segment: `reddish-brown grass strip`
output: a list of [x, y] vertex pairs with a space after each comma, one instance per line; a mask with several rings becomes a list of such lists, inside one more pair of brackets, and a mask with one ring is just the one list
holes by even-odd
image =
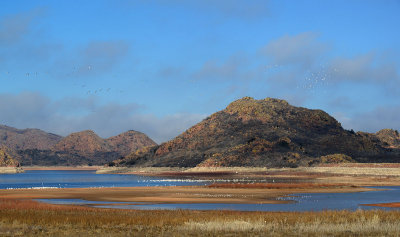
[[345, 163], [335, 164], [331, 163], [333, 164], [321, 164], [317, 166], [320, 167], [347, 167], [364, 168], [400, 168], [400, 164], [398, 163]]
[[334, 183], [330, 184], [324, 183], [326, 184], [310, 183], [215, 183], [213, 184], [207, 185], [207, 187], [212, 188], [237, 188], [258, 189], [305, 189], [326, 188], [332, 188], [353, 187], [358, 187], [353, 185], [340, 184], [336, 184]]
[[369, 204], [362, 204], [360, 205], [369, 206], [385, 207], [397, 208], [400, 208], [400, 202], [396, 202], [392, 203], [385, 203]]

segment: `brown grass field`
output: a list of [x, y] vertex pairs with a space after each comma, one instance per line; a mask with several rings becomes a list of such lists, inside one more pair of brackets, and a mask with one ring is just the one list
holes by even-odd
[[281, 212], [249, 212], [227, 211], [200, 211], [178, 210], [125, 210], [105, 209], [71, 206], [63, 206], [40, 203], [30, 200], [0, 199], [0, 236], [7, 236], [400, 236], [400, 211], [382, 211], [378, 210], [366, 211], [333, 211], [289, 213]]

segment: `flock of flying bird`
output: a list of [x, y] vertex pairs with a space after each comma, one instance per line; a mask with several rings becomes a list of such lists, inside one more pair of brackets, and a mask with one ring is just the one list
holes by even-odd
[[[301, 78], [303, 80], [298, 80], [297, 85], [297, 89], [314, 90], [320, 87], [328, 86], [331, 78], [335, 75], [334, 74], [338, 72], [338, 69], [335, 68], [331, 69], [326, 69], [326, 67], [322, 65], [320, 65], [320, 67], [316, 69], [310, 70], [305, 71]], [[268, 65], [265, 67], [266, 71], [274, 73], [282, 69], [284, 67], [283, 66], [276, 64], [274, 65]]]
[[[100, 89], [95, 89], [87, 90], [86, 93], [88, 95], [92, 94], [105, 93], [110, 93], [112, 90], [112, 88], [102, 89], [104, 88], [98, 88]], [[41, 75], [37, 72], [26, 72], [25, 75], [26, 78], [36, 78]], [[77, 69], [75, 66], [72, 73], [67, 73], [66, 76], [70, 76], [79, 71]], [[6, 75], [10, 77], [13, 73], [9, 71], [6, 71]], [[92, 66], [88, 65], [90, 66], [87, 66], [87, 70], [90, 71], [92, 70]], [[119, 93], [123, 93], [125, 91], [121, 90], [113, 90], [116, 91]], [[85, 88], [88, 87], [84, 84], [85, 85], [80, 85], [81, 88]], [[75, 86], [80, 86], [76, 83], [74, 83]], [[49, 73], [47, 72], [43, 74], [49, 75]], [[15, 77], [12, 78], [15, 79]]]
[[[336, 68], [332, 70], [332, 69], [327, 70], [323, 65], [319, 69], [311, 71], [309, 69], [303, 76], [303, 81], [300, 80], [297, 86], [298, 90], [299, 89], [313, 90], [321, 86], [327, 86], [329, 82], [330, 76], [331, 78], [333, 72], [337, 72]], [[95, 95], [101, 93], [109, 93], [112, 91], [119, 93], [123, 93], [123, 90], [117, 90], [110, 88], [105, 89], [103, 88], [94, 89], [86, 90], [86, 95]], [[73, 67], [72, 73], [67, 73], [66, 76], [71, 76], [76, 73], [83, 70], [92, 71], [93, 67], [89, 64], [87, 67], [83, 67], [78, 69], [77, 67]], [[277, 72], [281, 70], [283, 66], [275, 64], [276, 65], [268, 65], [265, 67], [266, 71], [273, 72]], [[34, 77], [37, 78], [40, 74], [37, 72], [26, 72], [25, 75], [26, 78], [30, 78]], [[76, 83], [73, 85], [83, 88], [87, 88], [87, 85], [79, 85]], [[5, 74], [10, 75], [13, 74], [9, 71]], [[48, 74], [48, 72], [44, 74]]]

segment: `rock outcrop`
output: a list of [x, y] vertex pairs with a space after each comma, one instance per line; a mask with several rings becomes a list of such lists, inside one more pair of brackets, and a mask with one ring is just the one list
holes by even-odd
[[385, 147], [390, 148], [400, 149], [400, 135], [398, 131], [397, 130], [389, 129], [382, 129], [375, 134], [378, 138], [379, 139], [383, 142]]
[[385, 149], [383, 142], [370, 136], [345, 130], [338, 121], [322, 110], [314, 110], [293, 106], [283, 100], [268, 98], [261, 100], [246, 97], [231, 103], [226, 109], [213, 114], [175, 138], [160, 145], [135, 152], [111, 164], [119, 166], [174, 166], [183, 167], [206, 166], [250, 166], [291, 167], [301, 165], [307, 166], [322, 162], [338, 161], [337, 156], [326, 156], [340, 153], [342, 158], [348, 162], [356, 161], [361, 162], [386, 162], [395, 161], [400, 162], [399, 156]]
[[19, 166], [19, 162], [14, 158], [12, 156], [8, 148], [4, 146], [1, 146], [0, 149], [0, 167], [17, 167]]

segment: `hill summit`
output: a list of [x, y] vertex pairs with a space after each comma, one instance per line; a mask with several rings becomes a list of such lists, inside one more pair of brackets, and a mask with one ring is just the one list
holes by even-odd
[[90, 154], [98, 152], [109, 152], [112, 150], [111, 145], [107, 143], [104, 139], [100, 138], [97, 134], [90, 130], [82, 131], [81, 132], [73, 133], [64, 138], [52, 148], [57, 151], [70, 151], [85, 154], [90, 153]]
[[400, 161], [397, 151], [389, 150], [385, 148], [384, 144], [377, 135], [368, 136], [343, 129], [340, 123], [324, 111], [292, 106], [287, 101], [271, 98], [256, 100], [250, 97], [245, 97], [231, 103], [223, 110], [213, 114], [175, 138], [160, 145], [134, 152], [122, 159], [115, 161], [109, 165], [126, 166], [174, 166], [183, 167], [206, 166], [257, 166], [280, 167], [306, 166], [322, 162], [369, 162], [374, 161], [379, 162]]

